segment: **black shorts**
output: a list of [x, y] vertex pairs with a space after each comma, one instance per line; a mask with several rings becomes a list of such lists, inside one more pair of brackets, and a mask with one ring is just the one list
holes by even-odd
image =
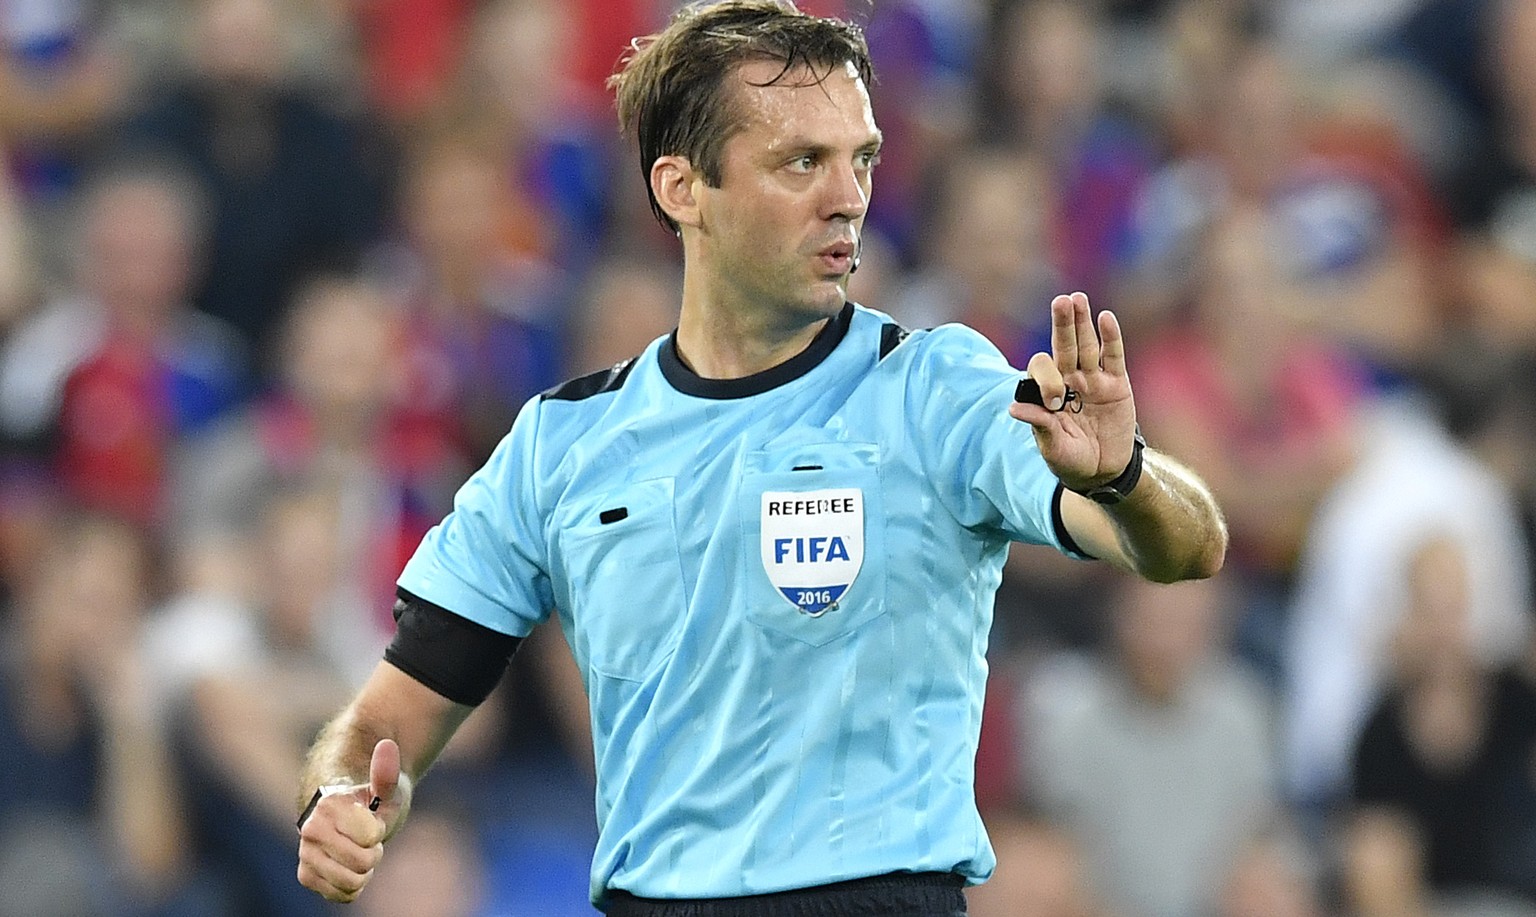
[[665, 900], [639, 898], [620, 891], [610, 892], [607, 917], [962, 917], [966, 912], [962, 877], [951, 873], [897, 873], [772, 894], [716, 899]]

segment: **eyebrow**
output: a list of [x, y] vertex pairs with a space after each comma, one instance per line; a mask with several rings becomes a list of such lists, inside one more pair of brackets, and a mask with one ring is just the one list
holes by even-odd
[[[819, 155], [825, 155], [834, 151], [835, 147], [829, 144], [816, 142], [804, 137], [794, 137], [779, 148], [783, 152], [813, 153]], [[876, 133], [873, 137], [855, 148], [855, 152], [877, 151], [883, 147], [883, 134]]]

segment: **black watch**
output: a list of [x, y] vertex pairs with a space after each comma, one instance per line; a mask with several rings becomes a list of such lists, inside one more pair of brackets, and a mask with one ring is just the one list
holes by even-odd
[[1068, 488], [1075, 492], [1087, 497], [1100, 504], [1109, 505], [1117, 504], [1126, 499], [1138, 484], [1142, 474], [1144, 452], [1146, 443], [1138, 424], [1135, 428], [1132, 455], [1125, 469], [1115, 478], [1103, 484], [1087, 489]]

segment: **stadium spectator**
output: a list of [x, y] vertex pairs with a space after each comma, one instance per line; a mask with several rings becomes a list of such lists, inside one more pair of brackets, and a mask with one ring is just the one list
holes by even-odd
[[1487, 137], [1480, 137], [1476, 155], [1466, 157], [1463, 174], [1445, 190], [1462, 228], [1457, 245], [1456, 280], [1451, 305], [1455, 336], [1448, 341], [1437, 367], [1446, 419], [1509, 484], [1519, 497], [1528, 537], [1536, 544], [1536, 476], [1521, 456], [1532, 446], [1536, 405], [1536, 204], [1536, 96], [1521, 75], [1536, 58], [1536, 4], [1512, 1], [1489, 4], [1486, 19], [1479, 21], [1484, 42], [1477, 57], [1481, 72], [1493, 75], [1484, 85], [1491, 114]]
[[861, 9], [858, 3], [846, 3], [833, 15], [863, 19], [872, 58], [881, 75], [879, 88], [871, 100], [883, 136], [880, 196], [872, 201], [865, 235], [878, 236], [889, 243], [894, 264], [909, 270], [926, 260], [921, 249], [932, 235], [928, 206], [932, 197], [931, 176], [943, 173], [955, 157], [962, 156], [965, 138], [974, 136], [976, 112], [969, 84], [982, 20], [982, 7], [922, 0], [893, 0]]
[[1159, 587], [1127, 579], [1114, 588], [1112, 649], [1101, 657], [1063, 654], [1041, 663], [1025, 686], [1026, 702], [1020, 706], [1020, 742], [1024, 750], [1024, 794], [1074, 837], [1082, 849], [1089, 885], [1102, 894], [1111, 911], [1133, 917], [1177, 917], [1214, 912], [1239, 856], [1283, 816], [1273, 735], [1273, 709], [1265, 687], [1224, 649], [1233, 598], [1219, 581]]
[[[1431, 275], [1438, 253], [1443, 215], [1415, 161], [1389, 125], [1318, 97], [1322, 89], [1304, 82], [1295, 65], [1262, 40], [1222, 34], [1205, 42], [1186, 41], [1183, 53], [1214, 58], [1185, 61], [1179, 68], [1190, 84], [1177, 92], [1191, 108], [1179, 112], [1190, 125], [1176, 154], [1147, 183], [1134, 204], [1123, 274], [1116, 279], [1130, 307], [1147, 314], [1146, 322], [1166, 321], [1188, 291], [1182, 283], [1208, 232], [1233, 210], [1260, 209], [1272, 225], [1274, 278], [1287, 288], [1286, 306], [1296, 322], [1349, 348], [1388, 384], [1412, 378], [1433, 352], [1439, 327]], [[1208, 43], [1221, 44], [1222, 52], [1209, 51]]]
[[164, 521], [170, 459], [176, 447], [233, 408], [248, 391], [245, 354], [235, 330], [192, 309], [187, 295], [197, 273], [202, 237], [201, 199], [196, 184], [168, 164], [144, 161], [119, 163], [96, 175], [82, 192], [73, 285], [17, 327], [0, 356], [0, 419], [10, 440], [43, 448], [58, 483], [74, 502], [152, 526]]
[[[1438, 913], [1440, 902], [1500, 895], [1524, 900], [1526, 912], [1536, 913], [1536, 866], [1529, 858], [1536, 830], [1536, 685], [1522, 668], [1486, 664], [1474, 648], [1469, 627], [1469, 569], [1462, 544], [1432, 534], [1410, 550], [1400, 574], [1408, 600], [1390, 638], [1383, 694], [1368, 715], [1352, 754], [1351, 810], [1358, 823], [1347, 835], [1345, 887], [1353, 891], [1357, 913], [1380, 913], [1373, 890], [1395, 887], [1423, 897], [1403, 907]], [[1411, 856], [1390, 857], [1373, 851], [1411, 851]]]
[[513, 241], [522, 253], [579, 273], [591, 266], [610, 230], [611, 188], [619, 171], [607, 100], [576, 78], [575, 42], [566, 39], [581, 9], [556, 0], [493, 0], [477, 10], [457, 83], [441, 114], [452, 123], [478, 124], [498, 147], [512, 197]]
[[[392, 574], [429, 526], [433, 514], [448, 506], [455, 481], [464, 473], [464, 457], [432, 427], [424, 427], [399, 410], [400, 310], [391, 298], [369, 284], [346, 278], [323, 278], [302, 290], [288, 319], [281, 367], [283, 384], [209, 430], [185, 451], [177, 472], [173, 523], [177, 543], [234, 539], [251, 530], [273, 489], [291, 481], [318, 478], [331, 482], [340, 492], [343, 567], [355, 591], [352, 603], [332, 603], [320, 642], [343, 656], [354, 656], [358, 647], [382, 647], [386, 641]], [[366, 673], [367, 666], [354, 660], [355, 669], [345, 674], [349, 683]]]
[[[903, 274], [888, 311], [907, 327], [930, 327], [956, 320], [983, 333], [1015, 366], [1024, 364], [1032, 354], [1049, 346], [1050, 323], [1037, 307], [1064, 283], [1050, 229], [1054, 217], [1049, 168], [1038, 158], [1008, 145], [970, 145], [958, 149], [943, 170], [920, 268]], [[1029, 645], [1091, 642], [1102, 634], [1102, 603], [1090, 583], [1102, 572], [1095, 567], [1020, 547], [1011, 552], [997, 602], [994, 646], [1006, 653]]]
[[1099, 65], [1106, 38], [1102, 16], [1093, 6], [1056, 0], [1004, 0], [991, 5], [979, 62], [976, 126], [980, 140], [1010, 144], [1045, 166], [1052, 260], [1061, 268], [1063, 287], [1106, 293], [1108, 281], [1131, 253], [1131, 230], [1135, 204], [1155, 164], [1152, 140], [1107, 98]]
[[205, 860], [240, 866], [226, 871], [237, 877], [241, 914], [320, 915], [327, 911], [293, 889], [289, 851], [292, 765], [330, 706], [350, 693], [347, 668], [324, 639], [327, 622], [353, 602], [342, 567], [339, 495], [332, 486], [294, 483], [269, 494], [248, 563], [264, 571], [247, 602], [230, 595], [220, 614], [206, 604], [173, 606], [156, 625], [158, 643], [204, 657], [182, 666], [186, 671], [175, 704], [185, 711], [183, 736], [191, 769], [199, 841]]
[[428, 117], [443, 104], [463, 50], [463, 43], [476, 4], [471, 0], [411, 0], [387, 2], [368, 0], [343, 0], [359, 45], [368, 95], [375, 110], [406, 127]]
[[891, 314], [912, 327], [931, 327], [951, 320], [966, 323], [983, 334], [1012, 361], [1019, 364], [1048, 343], [1049, 327], [1039, 314], [1038, 303], [1063, 285], [1062, 272], [1053, 259], [1052, 196], [1048, 167], [1037, 159], [1009, 147], [970, 145], [959, 150], [944, 170], [921, 271], [912, 271], [891, 304]]
[[1347, 793], [1350, 755], [1367, 715], [1380, 693], [1388, 640], [1409, 605], [1402, 574], [1415, 550], [1431, 534], [1451, 540], [1461, 551], [1466, 563], [1467, 617], [1471, 646], [1485, 663], [1495, 665], [1523, 654], [1531, 627], [1531, 577], [1527, 567], [1528, 550], [1509, 489], [1435, 422], [1433, 411], [1423, 404], [1394, 398], [1372, 406], [1357, 430], [1356, 457], [1319, 505], [1308, 529], [1289, 600], [1283, 656], [1285, 779], [1293, 801], [1314, 816], [1341, 802]]
[[1139, 417], [1150, 439], [1177, 447], [1210, 484], [1225, 510], [1234, 539], [1229, 574], [1244, 577], [1243, 589], [1234, 596], [1242, 608], [1234, 624], [1238, 652], [1272, 680], [1277, 677], [1285, 626], [1286, 586], [1319, 503], [1349, 467], [1357, 448], [1358, 413], [1368, 396], [1366, 373], [1344, 348], [1310, 327], [1290, 305], [1296, 290], [1278, 263], [1283, 239], [1263, 209], [1239, 206], [1219, 217], [1201, 236], [1187, 282], [1189, 299], [1186, 313], [1165, 325], [1138, 357], [1137, 389]]
[[195, 857], [185, 813], [184, 780], [172, 757], [167, 711], [157, 706], [140, 637], [155, 574], [149, 543], [131, 526], [104, 518], [67, 512], [54, 517], [36, 567], [19, 590], [0, 664], [0, 860], [0, 914], [31, 917], [131, 915], [135, 917], [186, 917], [226, 914], [205, 863]]
[[382, 235], [388, 162], [380, 141], [357, 119], [308, 90], [295, 73], [289, 21], [279, 0], [197, 0], [185, 21], [189, 47], [185, 70], [169, 85], [159, 87], [125, 121], [113, 139], [117, 146], [183, 160], [205, 187], [211, 204], [206, 264], [192, 297], [198, 308], [237, 327], [258, 354], [265, 370], [284, 309], [306, 277], [316, 272], [352, 269], [365, 248]]
[[132, 90], [134, 80], [111, 32], [80, 2], [14, 2], [0, 8], [0, 135], [9, 178], [36, 214], [49, 220], [66, 207], [77, 186], [78, 173], [114, 116], [119, 115]]
[[485, 143], [480, 133], [466, 127], [427, 136], [414, 147], [403, 171], [402, 241], [382, 251], [380, 283], [398, 292], [405, 304], [404, 350], [397, 371], [402, 378], [401, 409], [413, 414], [416, 425], [439, 428], [439, 436], [480, 462], [506, 433], [523, 402], [564, 378], [570, 287], [567, 273], [533, 252], [522, 250], [508, 238], [519, 203], [493, 145]]
[[[220, 606], [205, 594], [201, 601], [175, 603], [154, 622], [155, 645], [168, 654], [160, 658], [181, 671], [172, 701], [186, 712], [181, 736], [192, 771], [191, 788], [202, 860], [216, 862], [236, 885], [241, 914], [256, 917], [331, 913], [330, 908], [292, 882], [292, 771], [313, 733], [357, 686], [346, 678], [353, 668], [328, 633], [341, 610], [366, 620], [369, 612], [350, 581], [341, 492], [334, 481], [321, 477], [291, 480], [267, 494], [246, 564], [263, 572], [244, 597], [228, 595]], [[477, 781], [488, 804], [498, 797], [484, 786], [493, 781], [503, 724], [496, 721], [496, 704], [476, 716], [444, 755], [445, 783], [472, 799], [465, 788]], [[470, 850], [480, 843], [474, 821], [457, 826]], [[501, 809], [490, 803], [478, 810], [487, 814]]]
[[[338, 611], [366, 620], [370, 612], [351, 580], [343, 515], [345, 494], [324, 475], [289, 480], [267, 493], [245, 566], [262, 571], [242, 594], [199, 592], [195, 586], [161, 613], [152, 624], [157, 665], [174, 671], [164, 689], [175, 707], [187, 711], [181, 736], [191, 768], [190, 788], [201, 861], [215, 863], [234, 886], [240, 916], [323, 915], [334, 909], [293, 882], [292, 770], [316, 730], [357, 687], [346, 679], [356, 666], [334, 636]], [[513, 762], [531, 757], [534, 731], [513, 735], [514, 710], [540, 704], [536, 691], [498, 691], [455, 735], [434, 772], [435, 797], [457, 800], [463, 817], [454, 827], [459, 839], [438, 851], [439, 863], [466, 879], [500, 864], [489, 854], [489, 831], [509, 822], [544, 840], [552, 858], [543, 862], [518, 861], [520, 867], [556, 876], [553, 833], [521, 821], [532, 809]], [[434, 893], [445, 876], [430, 880], [392, 856], [392, 883], [409, 883], [416, 890], [382, 906], [395, 910]], [[448, 908], [473, 906], [476, 895], [471, 885], [431, 907]], [[565, 872], [566, 887], [585, 888], [585, 868]], [[534, 659], [554, 654], [531, 646]], [[536, 888], [547, 880], [529, 877], [524, 882]], [[481, 893], [482, 904], [488, 908], [494, 900]], [[585, 906], [584, 893], [572, 898]]]

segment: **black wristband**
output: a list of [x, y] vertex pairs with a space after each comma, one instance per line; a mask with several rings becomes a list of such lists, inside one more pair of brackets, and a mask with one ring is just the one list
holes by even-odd
[[1110, 505], [1118, 503], [1126, 499], [1138, 484], [1143, 471], [1143, 455], [1146, 445], [1138, 424], [1134, 431], [1133, 448], [1132, 455], [1126, 467], [1117, 477], [1106, 483], [1087, 489], [1068, 488], [1101, 504]]

